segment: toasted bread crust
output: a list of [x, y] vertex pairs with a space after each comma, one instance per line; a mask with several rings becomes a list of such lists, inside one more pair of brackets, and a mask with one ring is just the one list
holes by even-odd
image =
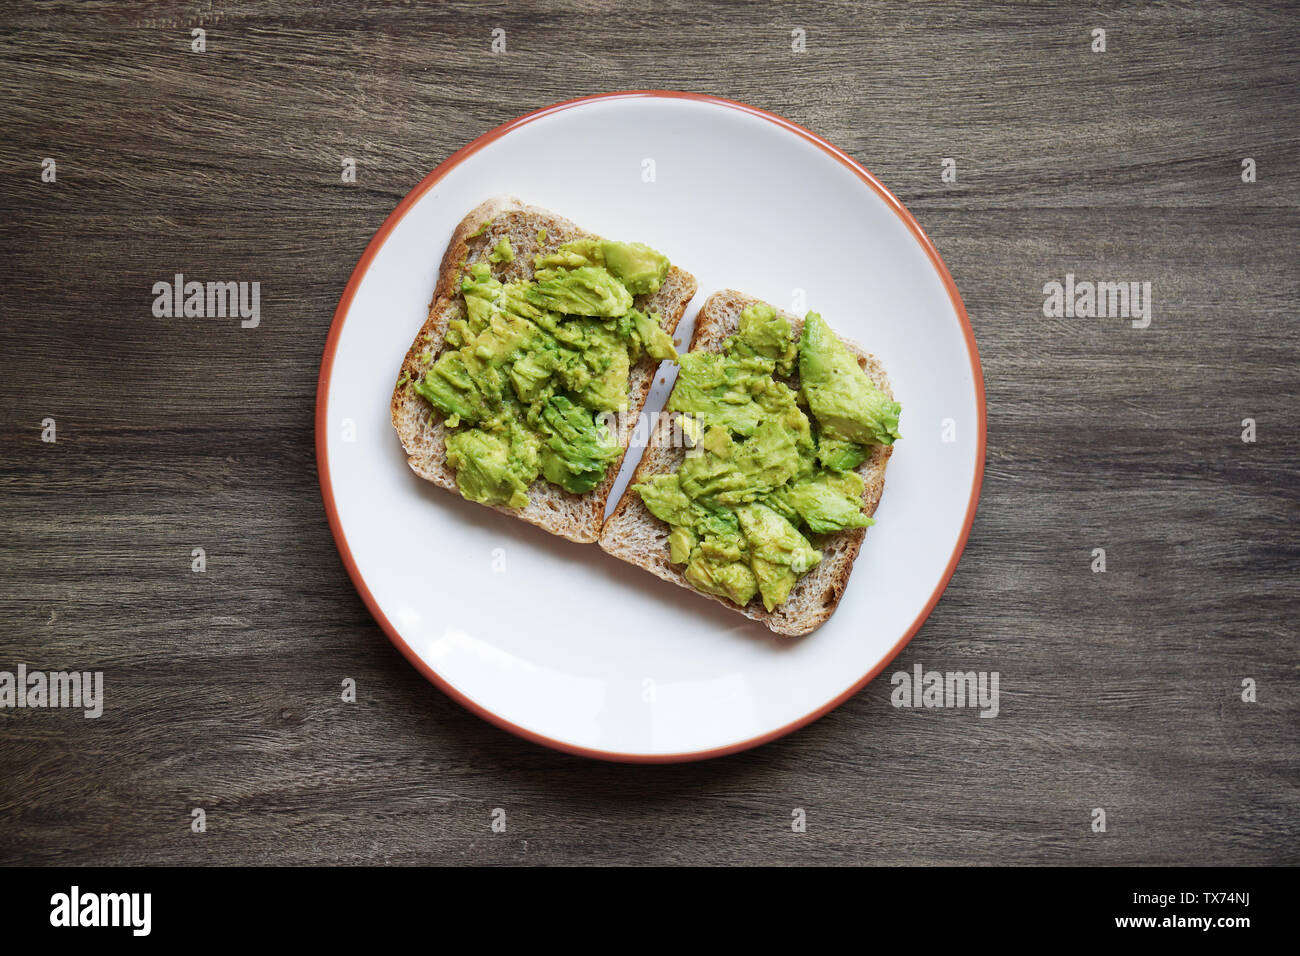
[[[490, 264], [495, 277], [508, 281], [530, 276], [533, 256], [578, 238], [593, 237], [562, 217], [507, 197], [497, 197], [477, 206], [458, 224], [443, 255], [427, 317], [404, 357], [390, 403], [391, 418], [414, 472], [434, 484], [459, 495], [454, 470], [446, 462], [445, 438], [448, 432], [442, 415], [412, 389], [440, 353], [450, 321], [465, 314], [458, 284], [463, 266], [483, 259], [501, 238], [509, 238], [516, 253], [513, 262]], [[607, 501], [659, 363], [645, 356], [630, 369], [627, 411], [616, 416], [614, 431], [622, 450], [600, 485], [586, 494], [572, 494], [538, 477], [529, 490], [530, 504], [520, 510], [494, 504], [488, 506], [574, 541], [589, 543], [597, 541]], [[637, 308], [658, 313], [661, 327], [673, 334], [698, 286], [693, 276], [674, 265], [659, 292], [635, 298]], [[537, 238], [540, 229], [547, 231], [545, 241]]]
[[[667, 546], [668, 526], [649, 511], [631, 486], [655, 475], [673, 471], [684, 457], [684, 449], [671, 447], [672, 423], [669, 416], [661, 418], [625, 493], [604, 526], [599, 541], [600, 547], [610, 554], [760, 622], [776, 633], [797, 637], [815, 630], [833, 614], [844, 592], [867, 529], [859, 528], [811, 537], [824, 559], [796, 583], [787, 601], [769, 613], [757, 597], [744, 607], [722, 597], [698, 591], [686, 580], [680, 566], [669, 563]], [[726, 289], [709, 297], [698, 314], [690, 350], [720, 351], [725, 340], [735, 332], [742, 309], [760, 300]], [[863, 511], [874, 515], [883, 492], [885, 471], [893, 446], [874, 446], [871, 456], [855, 470], [864, 477]], [[877, 386], [893, 396], [883, 368], [877, 360], [850, 341], [842, 340]], [[790, 322], [796, 335], [802, 328], [802, 319], [779, 310]]]

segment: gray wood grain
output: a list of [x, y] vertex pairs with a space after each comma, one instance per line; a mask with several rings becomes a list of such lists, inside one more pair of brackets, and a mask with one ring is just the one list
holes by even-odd
[[[607, 4], [560, 2], [331, 5], [264, 0], [238, 7], [5, 2], [0, 74], [4, 102], [0, 410], [0, 668], [104, 670], [111, 704], [98, 721], [68, 711], [0, 710], [0, 862], [121, 863], [805, 863], [1300, 863], [1300, 685], [1296, 637], [1300, 355], [1294, 251], [1300, 241], [1300, 33], [1291, 4], [1002, 4]], [[700, 765], [608, 766], [528, 745], [465, 712], [410, 669], [369, 617], [337, 558], [318, 495], [312, 440], [315, 379], [330, 317], [354, 261], [393, 205], [431, 168], [473, 137], [530, 109], [593, 91], [656, 86], [720, 94], [780, 113], [830, 139], [877, 174], [917, 215], [951, 268], [975, 325], [988, 386], [989, 452], [983, 498], [966, 554], [937, 610], [890, 671], [912, 666], [999, 671], [1002, 714], [891, 708], [887, 676], [814, 725], [761, 749]], [[263, 328], [153, 319], [149, 288], [175, 271], [261, 280]], [[1042, 317], [1042, 285], [1065, 275], [1153, 282], [1153, 325]], [[339, 184], [339, 157], [358, 158], [358, 183]], [[208, 549], [207, 574], [189, 572], [191, 547]], [[958, 184], [940, 182], [941, 158], [958, 159]], [[208, 53], [188, 52], [193, 26], [207, 29]], [[190, 833], [190, 808], [206, 808], [208, 832]], [[359, 682], [357, 704], [338, 701], [343, 677]], [[509, 831], [490, 832], [491, 808], [507, 808]], [[1089, 572], [1092, 548], [1107, 549], [1107, 574]], [[1108, 833], [1091, 833], [1091, 808], [1107, 809]], [[58, 183], [40, 182], [42, 158], [58, 160]], [[1107, 53], [1089, 52], [1092, 28], [1107, 29]], [[1241, 158], [1257, 159], [1258, 182], [1241, 183]], [[506, 29], [507, 53], [488, 52], [493, 27]], [[58, 420], [58, 443], [38, 439], [44, 417]], [[791, 29], [807, 30], [807, 53], [790, 53]], [[1242, 418], [1258, 420], [1258, 442], [1240, 441]], [[1258, 703], [1239, 700], [1245, 677], [1258, 681]], [[807, 833], [790, 832], [794, 807], [807, 809]]]

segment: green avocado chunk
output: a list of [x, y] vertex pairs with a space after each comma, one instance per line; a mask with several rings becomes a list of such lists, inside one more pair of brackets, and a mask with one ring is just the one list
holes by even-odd
[[871, 447], [822, 435], [817, 438], [817, 460], [825, 467], [832, 470], [844, 472], [851, 471], [868, 459], [871, 454]]
[[621, 447], [611, 437], [606, 429], [594, 421], [590, 412], [563, 395], [557, 395], [550, 399], [540, 413], [539, 431], [542, 441], [540, 456], [541, 471], [547, 480], [573, 493], [587, 493], [604, 479], [608, 466], [621, 453]]
[[470, 427], [453, 433], [446, 438], [447, 460], [456, 470], [457, 485], [463, 496], [472, 501], [506, 505], [519, 509], [528, 503], [527, 489], [538, 475], [538, 438], [516, 424], [496, 433]]
[[694, 557], [688, 560], [684, 575], [689, 583], [699, 590], [725, 597], [742, 606], [752, 600], [760, 584], [750, 564], [742, 561], [713, 560], [706, 557]]
[[688, 414], [704, 425], [719, 425], [740, 436], [749, 437], [763, 421], [778, 423], [793, 432], [800, 447], [811, 449], [812, 442], [809, 421], [798, 405], [795, 390], [773, 378], [774, 362], [763, 357], [703, 352], [689, 352], [680, 357], [681, 372], [667, 405], [668, 410]]
[[671, 525], [689, 528], [708, 515], [704, 509], [698, 506], [682, 491], [678, 474], [672, 473], [655, 475], [649, 480], [636, 486], [641, 497], [648, 510], [657, 517]]
[[[542, 344], [543, 332], [528, 320], [505, 311], [484, 311], [480, 318], [457, 330], [464, 343], [460, 348], [443, 353], [415, 386], [415, 391], [444, 413], [475, 422], [496, 421], [502, 413], [507, 379], [505, 368], [523, 353]], [[482, 326], [476, 334], [473, 330], [476, 324]]]
[[529, 287], [525, 294], [528, 301], [541, 308], [572, 315], [611, 317], [620, 317], [632, 308], [632, 294], [614, 275], [602, 267], [585, 265], [572, 269], [561, 269], [553, 276]]
[[661, 326], [655, 313], [648, 315], [633, 308], [620, 319], [620, 323], [626, 326], [623, 333], [632, 345], [634, 359], [644, 354], [661, 361], [678, 361], [678, 356], [670, 334]]
[[725, 427], [715, 426], [707, 430], [698, 453], [687, 455], [677, 473], [683, 493], [707, 507], [732, 507], [758, 500], [770, 494], [804, 470], [793, 433], [780, 423], [770, 421], [759, 424], [750, 439], [738, 443], [733, 440]]
[[810, 312], [806, 318], [799, 346], [799, 368], [802, 390], [811, 411], [826, 435], [856, 443], [889, 445], [899, 438], [898, 423], [901, 406], [875, 386], [818, 313]]
[[549, 279], [562, 269], [571, 270], [586, 266], [603, 267], [619, 280], [633, 296], [657, 292], [667, 276], [671, 265], [666, 256], [641, 243], [630, 243], [589, 238], [566, 243], [552, 252], [534, 257], [538, 280]]
[[764, 606], [768, 611], [785, 602], [798, 577], [805, 573], [821, 560], [822, 556], [790, 522], [775, 511], [761, 504], [750, 504], [737, 511], [740, 526], [750, 550], [752, 566]]
[[541, 253], [534, 257], [535, 278], [538, 282], [554, 277], [559, 269], [571, 270], [586, 266], [604, 267], [603, 239], [585, 238], [565, 243], [550, 252]]
[[[757, 597], [769, 612], [786, 601], [797, 581], [821, 560], [822, 554], [807, 537], [869, 526], [875, 522], [862, 511], [865, 480], [854, 470], [869, 458], [876, 433], [897, 438], [898, 406], [872, 385], [843, 344], [816, 314], [810, 313], [797, 343], [787, 318], [767, 305], [750, 305], [740, 315], [737, 332], [720, 353], [694, 352], [681, 356], [679, 378], [666, 407], [684, 416], [683, 429], [695, 442], [674, 472], [659, 474], [633, 486], [652, 515], [669, 525], [669, 558], [694, 588], [745, 605]], [[808, 414], [787, 380], [798, 367]]]
[[784, 492], [782, 503], [802, 520], [813, 533], [825, 533], [872, 525], [875, 521], [862, 512], [862, 498], [865, 482], [858, 473], [850, 471], [845, 473], [823, 472], [797, 481]]
[[738, 353], [746, 353], [773, 360], [776, 375], [787, 376], [793, 373], [798, 353], [797, 346], [791, 335], [791, 327], [788, 319], [764, 303], [757, 303], [746, 307], [740, 315], [734, 350]]
[[670, 550], [670, 562], [676, 564], [687, 564], [691, 552], [698, 543], [698, 539], [689, 528], [678, 526], [671, 530], [668, 541]]
[[493, 416], [493, 406], [500, 396], [499, 378], [491, 368], [458, 351], [443, 355], [426, 373], [424, 378], [414, 383], [413, 389], [447, 416], [454, 416], [461, 419], [485, 421]]
[[605, 267], [622, 282], [630, 293], [637, 295], [658, 292], [668, 273], [670, 265], [668, 258], [642, 243], [631, 243], [604, 241], [601, 246], [603, 252]]
[[627, 410], [630, 367], [646, 355], [660, 360], [677, 358], [670, 337], [659, 324], [658, 316], [633, 309], [633, 296], [648, 290], [670, 268], [667, 258], [641, 244], [582, 239], [534, 259], [534, 275], [527, 281], [502, 282], [493, 272], [494, 265], [513, 263], [516, 254], [508, 239], [504, 239], [463, 269], [460, 286], [464, 309], [449, 321], [441, 354], [410, 387], [445, 418], [447, 461], [456, 471], [458, 489], [470, 500], [521, 508], [528, 504], [528, 487], [539, 477], [572, 493], [586, 493], [600, 484], [623, 449], [599, 420], [602, 414]]

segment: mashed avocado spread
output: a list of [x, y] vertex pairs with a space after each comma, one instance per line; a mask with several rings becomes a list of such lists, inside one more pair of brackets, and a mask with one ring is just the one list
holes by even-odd
[[[540, 476], [572, 493], [587, 493], [600, 483], [622, 450], [599, 416], [627, 410], [629, 368], [644, 355], [660, 360], [677, 360], [672, 341], [654, 313], [644, 314], [633, 307], [633, 296], [658, 291], [669, 270], [669, 259], [645, 245], [584, 238], [535, 257], [532, 281], [500, 282], [482, 258], [466, 268], [460, 282], [466, 315], [449, 323], [443, 352], [413, 388], [445, 416], [447, 461], [455, 470], [459, 490], [466, 499], [521, 508], [528, 504], [528, 487]], [[507, 239], [500, 240], [485, 258], [491, 262], [512, 262], [516, 253]]]
[[[758, 595], [769, 612], [787, 600], [796, 581], [823, 557], [806, 535], [870, 526], [874, 522], [862, 512], [863, 478], [853, 470], [870, 456], [872, 444], [892, 444], [898, 437], [900, 405], [875, 386], [817, 312], [808, 314], [797, 342], [786, 317], [759, 303], [743, 310], [736, 335], [728, 340], [722, 353], [692, 352], [680, 357], [681, 370], [667, 409], [687, 416], [685, 431], [696, 436], [695, 444], [675, 473], [661, 474], [634, 486], [648, 509], [670, 526], [670, 558], [695, 588], [744, 605]], [[785, 381], [798, 371], [798, 391]]]

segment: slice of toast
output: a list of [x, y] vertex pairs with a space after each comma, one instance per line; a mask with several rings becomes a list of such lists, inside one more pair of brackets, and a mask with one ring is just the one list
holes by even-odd
[[[822, 560], [795, 584], [787, 601], [769, 613], [757, 596], [743, 608], [725, 598], [698, 591], [685, 580], [682, 567], [669, 562], [668, 525], [654, 516], [631, 486], [661, 473], [673, 472], [685, 458], [685, 448], [673, 446], [672, 415], [662, 415], [657, 422], [629, 486], [604, 526], [598, 543], [602, 549], [612, 555], [739, 612], [780, 634], [799, 637], [816, 629], [830, 617], [841, 599], [867, 529], [859, 528], [808, 537], [822, 553]], [[736, 332], [742, 310], [761, 301], [729, 289], [711, 295], [698, 313], [690, 350], [722, 351], [725, 340]], [[865, 514], [874, 514], [883, 492], [885, 471], [893, 446], [877, 446], [856, 470], [865, 480], [863, 499]], [[888, 379], [879, 361], [848, 340], [841, 340], [874, 383], [892, 397]], [[796, 336], [802, 331], [803, 320], [777, 309], [789, 321]]]
[[[428, 316], [403, 361], [390, 406], [392, 420], [413, 470], [421, 477], [458, 495], [455, 471], [446, 461], [444, 416], [412, 389], [440, 354], [450, 321], [466, 315], [459, 284], [465, 265], [487, 261], [495, 277], [507, 282], [531, 277], [533, 257], [580, 238], [596, 238], [562, 217], [506, 196], [489, 200], [472, 210], [457, 227], [444, 254]], [[588, 544], [598, 539], [606, 503], [659, 363], [644, 355], [629, 371], [628, 410], [615, 416], [614, 431], [622, 451], [599, 486], [585, 494], [573, 494], [539, 477], [529, 488], [530, 503], [522, 509], [488, 505], [560, 536]], [[634, 297], [635, 307], [645, 313], [657, 312], [660, 324], [671, 337], [697, 287], [695, 277], [674, 265], [657, 292]], [[504, 238], [508, 238], [515, 254], [512, 262], [491, 263], [487, 254]]]

